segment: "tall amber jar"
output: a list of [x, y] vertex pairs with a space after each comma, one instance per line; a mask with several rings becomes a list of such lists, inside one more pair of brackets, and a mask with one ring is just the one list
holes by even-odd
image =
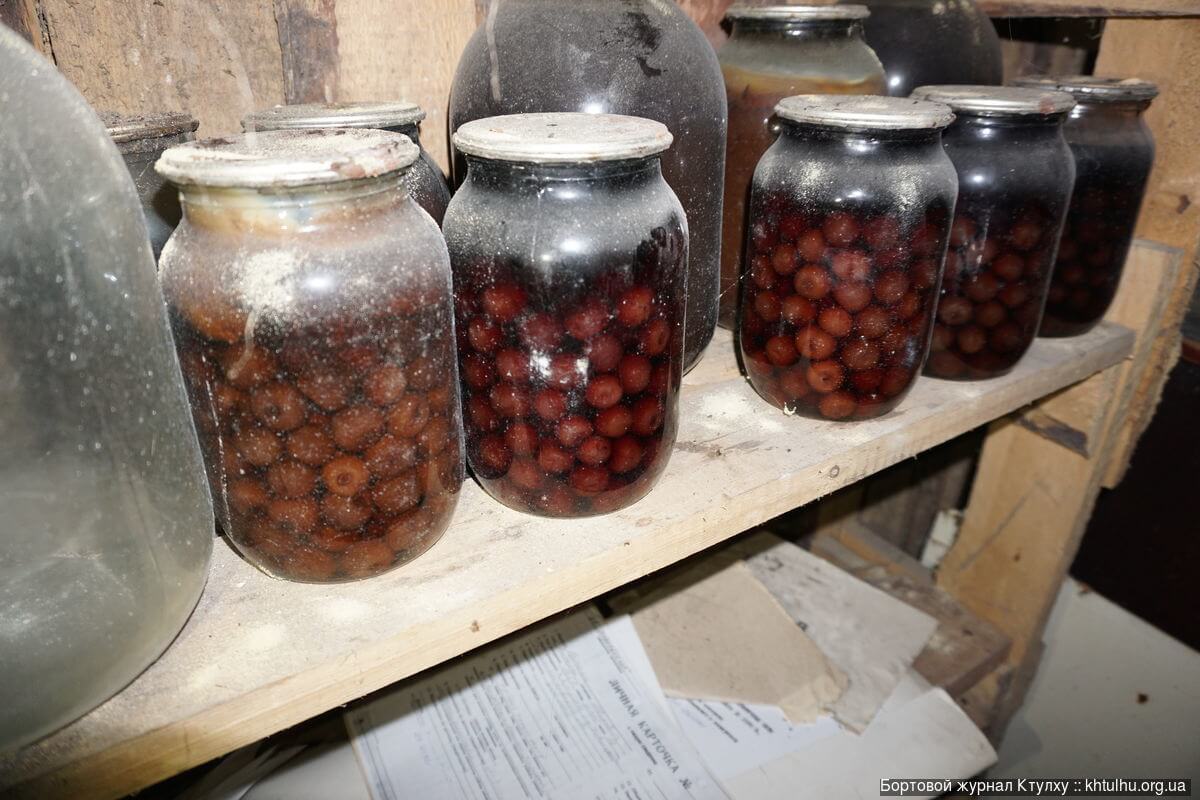
[[821, 94], [880, 94], [884, 88], [883, 66], [863, 39], [863, 21], [870, 13], [864, 5], [839, 6], [733, 6], [725, 15], [731, 26], [731, 37], [718, 54], [724, 76], [729, 108], [729, 126], [723, 212], [720, 321], [723, 326], [732, 328], [737, 301], [737, 283], [744, 254], [746, 208], [755, 166], [780, 132], [774, 113], [775, 105], [787, 96]]
[[456, 366], [450, 264], [441, 231], [402, 188], [403, 173], [418, 159], [418, 148], [400, 134], [374, 130], [337, 129], [267, 132], [195, 143], [167, 150], [156, 169], [180, 188], [184, 217], [162, 253], [161, 279], [219, 521], [228, 538], [249, 561], [273, 576], [307, 582], [343, 581], [378, 574], [419, 555], [436, 542], [448, 524], [465, 474]]

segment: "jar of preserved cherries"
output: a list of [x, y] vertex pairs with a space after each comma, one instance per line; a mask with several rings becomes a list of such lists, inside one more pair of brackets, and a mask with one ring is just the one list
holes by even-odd
[[1096, 325], [1107, 311], [1117, 291], [1154, 159], [1155, 143], [1142, 115], [1158, 92], [1155, 84], [1140, 80], [1081, 76], [1018, 80], [1020, 85], [1071, 93], [1077, 103], [1064, 125], [1064, 133], [1075, 159], [1076, 180], [1039, 335], [1053, 337], [1083, 334]]
[[161, 277], [219, 520], [228, 537], [251, 562], [276, 577], [315, 582], [348, 580], [381, 573], [422, 553], [443, 534], [455, 506], [464, 475], [449, 261], [439, 229], [401, 188], [403, 172], [418, 159], [418, 148], [401, 135], [384, 131], [338, 129], [270, 132], [197, 142], [166, 151], [157, 170], [180, 187], [184, 218], [162, 254]]
[[181, 218], [181, 213], [178, 195], [152, 167], [165, 149], [193, 140], [198, 121], [186, 114], [168, 112], [156, 114], [130, 116], [107, 112], [100, 115], [110, 136], [120, 152], [132, 177], [142, 205], [153, 253], [156, 261], [169, 237]]
[[454, 269], [468, 462], [483, 488], [509, 507], [542, 515], [570, 517], [602, 513], [628, 506], [648, 492], [666, 465], [676, 435], [679, 387], [683, 364], [688, 242], [685, 212], [662, 176], [659, 157], [673, 139], [665, 126], [642, 118], [574, 113], [548, 113], [497, 117], [466, 123], [455, 134], [454, 145], [467, 161], [468, 175], [448, 208], [445, 230]]
[[725, 81], [730, 114], [726, 167], [721, 272], [721, 324], [732, 328], [737, 304], [737, 281], [742, 269], [747, 203], [755, 167], [778, 134], [778, 123], [772, 119], [776, 104], [785, 97], [807, 94], [881, 94], [884, 90], [884, 72], [879, 60], [863, 40], [863, 21], [869, 13], [865, 6], [734, 6], [725, 13], [731, 24], [731, 37], [718, 53]]
[[931, 102], [887, 97], [800, 96], [785, 99], [776, 107], [782, 134], [764, 156], [755, 173], [748, 219], [747, 266], [742, 282], [738, 332], [744, 367], [753, 386], [765, 399], [789, 413], [834, 420], [876, 417], [894, 409], [910, 388], [926, 356], [957, 187], [956, 173], [941, 144], [941, 133], [954, 117], [947, 106]]
[[[419, 124], [427, 115], [417, 104], [401, 101], [389, 102], [325, 103], [286, 105], [279, 105], [247, 115], [242, 121], [243, 131], [258, 131], [341, 128], [363, 128], [387, 130], [405, 135], [420, 148]], [[421, 147], [419, 159], [403, 173], [403, 182], [419, 205], [440, 225], [450, 198], [450, 192], [445, 175], [429, 154]]]
[[943, 134], [943, 144], [958, 172], [959, 191], [930, 353], [924, 373], [940, 378], [981, 379], [1006, 374], [1027, 351], [1037, 333], [1054, 264], [1054, 258], [1074, 180], [1074, 165], [1061, 127], [1074, 102], [1070, 94], [1027, 88], [964, 86], [929, 86], [916, 89], [912, 97], [944, 103], [953, 109], [957, 118]]

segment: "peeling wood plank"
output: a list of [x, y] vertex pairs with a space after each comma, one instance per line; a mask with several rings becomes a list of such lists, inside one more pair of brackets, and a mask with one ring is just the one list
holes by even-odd
[[336, 0], [273, 0], [282, 57], [285, 99], [288, 104], [330, 102], [337, 100], [339, 84], [339, 44], [336, 15]]

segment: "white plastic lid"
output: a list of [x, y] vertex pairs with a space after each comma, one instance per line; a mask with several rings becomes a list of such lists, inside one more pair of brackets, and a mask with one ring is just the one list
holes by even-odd
[[506, 115], [476, 120], [462, 125], [453, 136], [454, 146], [463, 153], [486, 159], [545, 164], [568, 163], [586, 163], [644, 158], [658, 154], [669, 148], [674, 138], [665, 125], [645, 118], [619, 115], [561, 112]]
[[955, 119], [952, 110], [944, 104], [910, 98], [864, 95], [800, 95], [786, 98], [779, 102], [774, 111], [781, 117], [794, 122], [849, 129], [878, 130], [931, 129], [945, 128]]
[[1111, 102], [1133, 102], [1153, 100], [1158, 94], [1158, 86], [1152, 82], [1134, 78], [1126, 79], [1076, 75], [1071, 76], [1029, 77], [1015, 79], [1014, 84], [1021, 86], [1056, 90], [1071, 94], [1077, 101], [1098, 103]]
[[286, 105], [279, 105], [252, 113], [242, 119], [243, 131], [260, 131], [317, 128], [390, 128], [416, 124], [425, 118], [425, 113], [418, 105], [405, 101], [389, 102], [321, 103]]
[[991, 86], [961, 85], [930, 85], [918, 87], [911, 92], [911, 97], [945, 104], [953, 110], [983, 115], [1049, 115], [1065, 113], [1075, 106], [1076, 102], [1070, 94], [1046, 89]]
[[762, 6], [734, 5], [725, 12], [725, 19], [745, 19], [779, 21], [783, 22], [794, 21], [846, 20], [864, 19], [870, 15], [870, 9], [864, 5], [784, 5]]
[[282, 188], [326, 184], [377, 177], [406, 168], [417, 159], [420, 150], [406, 136], [388, 131], [359, 129], [308, 129], [304, 130], [259, 132], [193, 142], [167, 149], [154, 166], [160, 174], [177, 185], [250, 188]]

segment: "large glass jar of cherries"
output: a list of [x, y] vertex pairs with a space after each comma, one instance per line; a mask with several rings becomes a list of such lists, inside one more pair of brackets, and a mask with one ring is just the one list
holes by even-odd
[[672, 141], [666, 126], [642, 118], [574, 113], [548, 113], [487, 118], [462, 125], [453, 142], [468, 163], [467, 177], [450, 204], [444, 226], [454, 271], [468, 461], [483, 488], [514, 509], [550, 516], [585, 516], [623, 508], [647, 493], [665, 467], [676, 435], [679, 385], [683, 366], [688, 240], [684, 210], [662, 176], [659, 157]]
[[403, 173], [402, 181], [418, 204], [440, 225], [450, 198], [450, 192], [445, 175], [420, 143], [419, 124], [427, 115], [418, 105], [403, 101], [388, 102], [326, 103], [280, 105], [249, 114], [241, 122], [245, 131], [351, 128], [383, 129], [405, 135], [421, 149], [418, 160]]
[[1154, 140], [1142, 116], [1159, 90], [1153, 83], [1141, 80], [1079, 76], [1018, 80], [1019, 85], [1069, 92], [1077, 102], [1064, 125], [1064, 133], [1075, 159], [1076, 180], [1039, 335], [1055, 337], [1086, 333], [1104, 317], [1117, 291], [1154, 160]]
[[778, 135], [778, 125], [773, 119], [775, 105], [786, 97], [805, 94], [883, 94], [884, 72], [879, 60], [863, 40], [863, 20], [869, 15], [865, 6], [735, 6], [725, 12], [731, 26], [731, 37], [718, 53], [724, 78], [730, 111], [722, 237], [721, 290], [721, 324], [732, 328], [737, 304], [737, 281], [742, 268], [746, 211], [752, 177], [759, 160]]
[[162, 281], [218, 516], [225, 533], [247, 559], [271, 575], [314, 582], [346, 580], [377, 574], [425, 552], [444, 532], [457, 500], [464, 474], [449, 261], [439, 229], [400, 186], [404, 171], [419, 158], [416, 146], [395, 132], [340, 130], [270, 132], [194, 143], [166, 151], [157, 169], [180, 188], [185, 216], [162, 254]]
[[943, 135], [944, 146], [959, 175], [959, 192], [926, 375], [954, 379], [982, 379], [1007, 373], [1027, 351], [1037, 333], [1075, 173], [1071, 152], [1062, 134], [1063, 121], [1075, 102], [1069, 94], [1026, 88], [963, 86], [920, 86], [912, 96], [950, 105], [957, 117]]
[[786, 412], [835, 421], [875, 417], [894, 409], [910, 388], [926, 357], [957, 186], [956, 172], [941, 145], [941, 133], [954, 117], [947, 106], [931, 102], [885, 97], [799, 96], [785, 99], [776, 108], [783, 130], [755, 171], [748, 222], [746, 269], [742, 281], [738, 336], [747, 375], [760, 395]]

